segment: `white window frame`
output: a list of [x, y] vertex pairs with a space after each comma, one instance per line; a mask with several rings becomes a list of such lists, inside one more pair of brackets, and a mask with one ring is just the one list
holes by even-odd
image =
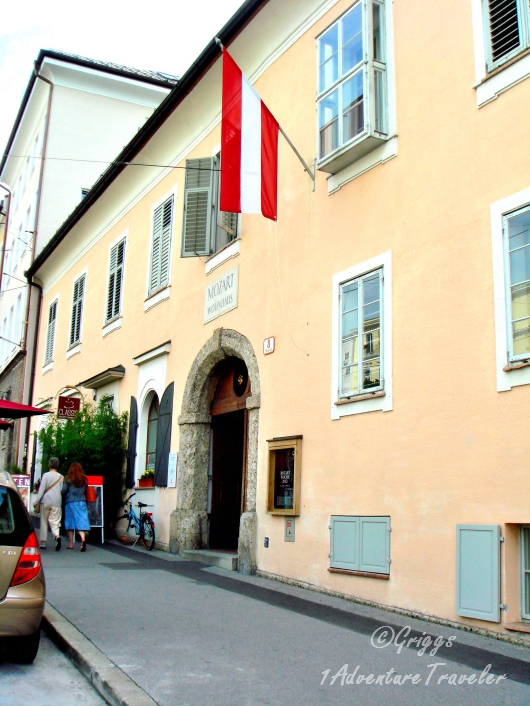
[[530, 366], [510, 368], [510, 364], [517, 365], [517, 359], [510, 360], [510, 346], [509, 339], [511, 323], [508, 316], [509, 308], [509, 300], [507, 294], [510, 285], [507, 266], [506, 249], [503, 224], [505, 216], [518, 210], [530, 204], [530, 187], [491, 204], [490, 209], [492, 245], [494, 303], [496, 362], [496, 376], [497, 392], [507, 391], [516, 386], [530, 384]]
[[[366, 261], [335, 274], [332, 278], [332, 332], [331, 419], [336, 420], [348, 415], [376, 411], [389, 411], [393, 409], [392, 392], [392, 252], [388, 251]], [[341, 284], [381, 269], [383, 279], [382, 281], [381, 336], [382, 342], [381, 361], [381, 378], [385, 387], [372, 388], [350, 398], [340, 398], [341, 380], [341, 319], [340, 298]]]
[[[49, 366], [54, 360], [54, 352], [56, 340], [58, 313], [59, 294], [48, 305], [46, 317], [47, 324], [46, 329], [46, 336], [44, 340], [44, 354], [43, 367]], [[48, 343], [50, 333], [49, 328], [50, 318], [50, 308], [55, 305], [56, 306], [55, 323], [53, 334], [53, 340], [51, 346], [51, 355], [47, 357]]]
[[[471, 0], [474, 47], [475, 63], [475, 83], [477, 106], [479, 108], [495, 99], [503, 92], [530, 76], [530, 53], [526, 53], [530, 46], [530, 9], [524, 21], [525, 25], [523, 43], [518, 49], [503, 57], [493, 64], [491, 58], [488, 12], [488, 0]], [[518, 0], [519, 4], [522, 8], [521, 0]], [[521, 57], [517, 59], [520, 53]]]
[[[173, 189], [169, 191], [161, 198], [153, 204], [151, 208], [150, 225], [150, 241], [148, 265], [146, 283], [146, 300], [163, 292], [171, 286], [171, 280], [175, 235], [175, 230], [178, 184]], [[172, 222], [171, 224], [170, 247], [168, 271], [168, 278], [167, 283], [160, 287], [151, 291], [150, 288], [150, 280], [153, 256], [154, 236], [154, 218], [156, 210], [166, 202], [173, 196]]]
[[[78, 274], [73, 280], [72, 287], [72, 304], [70, 322], [70, 327], [68, 333], [68, 349], [72, 349], [80, 344], [82, 339], [82, 329], [84, 314], [87, 280], [87, 274], [88, 268], [86, 268]], [[83, 294], [81, 300], [81, 307], [79, 327], [79, 338], [72, 342], [71, 337], [71, 333], [74, 316], [74, 307], [76, 303], [74, 300], [75, 289], [76, 285], [83, 277], [84, 279]]]
[[[123, 297], [125, 285], [126, 269], [126, 263], [128, 248], [128, 238], [129, 232], [128, 229], [109, 244], [107, 273], [105, 297], [104, 302], [105, 302], [103, 316], [103, 326], [104, 330], [108, 328], [110, 324], [121, 321], [123, 313]], [[124, 252], [124, 258], [122, 270], [121, 295], [119, 313], [107, 319], [107, 313], [109, 301], [109, 287], [111, 274], [110, 269], [112, 248], [122, 241], [125, 241]], [[111, 329], [117, 328], [119, 326], [115, 326]]]
[[[526, 588], [525, 575], [530, 568], [529, 566], [525, 572], [524, 553], [524, 536], [523, 529], [530, 529], [530, 525], [520, 525], [520, 538], [519, 542], [520, 554], [520, 570], [521, 602], [521, 619], [526, 622], [530, 622], [530, 613], [525, 611], [526, 598], [525, 594]], [[530, 533], [527, 541], [530, 543]]]
[[[365, 74], [364, 87], [364, 97], [365, 125], [369, 128], [344, 144], [341, 144], [332, 152], [320, 158], [320, 139], [319, 102], [324, 96], [332, 93], [349, 80], [359, 69], [359, 64], [323, 91], [319, 91], [319, 41], [324, 35], [359, 3], [354, 3], [321, 33], [317, 36], [317, 91], [316, 114], [317, 168], [332, 172], [329, 177], [332, 181], [328, 186], [329, 193], [333, 192], [343, 184], [397, 154], [395, 96], [394, 53], [393, 21], [392, 2], [388, 0], [379, 0], [383, 8], [384, 26], [384, 59], [386, 78], [385, 105], [385, 116], [386, 128], [384, 133], [375, 132], [375, 118], [372, 107], [375, 109], [374, 87], [372, 79], [366, 80], [367, 67], [369, 67], [368, 76], [373, 74], [372, 44], [365, 41], [367, 36], [371, 36], [373, 0], [359, 0], [363, 5], [363, 46], [364, 58], [360, 65]], [[362, 169], [355, 169], [357, 162], [362, 162]], [[339, 105], [339, 123], [343, 120]], [[343, 130], [339, 124], [340, 135]], [[348, 172], [342, 177], [342, 171]], [[340, 165], [335, 168], [334, 163]]]

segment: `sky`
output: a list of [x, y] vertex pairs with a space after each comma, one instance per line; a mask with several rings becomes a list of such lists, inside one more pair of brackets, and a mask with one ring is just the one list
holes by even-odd
[[88, 3], [60, 0], [21, 0], [3, 5], [0, 26], [0, 60], [1, 78], [0, 140], [1, 150], [5, 148], [35, 61], [41, 49], [52, 49], [141, 69], [149, 69], [181, 76], [209, 42], [242, 4], [242, 0], [151, 0], [145, 3], [119, 0], [92, 0]]

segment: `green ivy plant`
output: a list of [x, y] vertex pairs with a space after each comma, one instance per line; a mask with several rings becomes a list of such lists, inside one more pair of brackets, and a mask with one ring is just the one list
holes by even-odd
[[48, 424], [39, 434], [39, 440], [42, 444], [42, 467], [46, 469], [50, 458], [54, 456], [59, 458], [60, 464], [59, 472], [66, 475], [72, 462], [79, 462], [87, 475], [103, 476], [104, 498], [104, 524], [107, 529], [117, 516], [123, 499], [124, 470], [127, 448], [126, 444], [128, 412], [117, 415], [108, 400], [104, 396], [97, 405], [85, 402], [73, 419], [59, 420], [56, 415], [50, 415]]

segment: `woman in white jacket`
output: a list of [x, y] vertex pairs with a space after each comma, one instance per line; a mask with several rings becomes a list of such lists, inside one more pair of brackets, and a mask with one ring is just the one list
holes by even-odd
[[49, 462], [49, 471], [43, 474], [36, 502], [35, 505], [40, 502], [40, 549], [46, 549], [47, 532], [48, 522], [54, 538], [56, 552], [61, 549], [60, 527], [62, 511], [62, 496], [63, 476], [58, 471], [59, 465], [59, 459], [53, 456]]

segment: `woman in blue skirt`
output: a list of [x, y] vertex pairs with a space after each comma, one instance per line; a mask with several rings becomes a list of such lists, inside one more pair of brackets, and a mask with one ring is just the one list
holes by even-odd
[[75, 530], [77, 530], [81, 538], [81, 552], [86, 552], [86, 539], [85, 532], [90, 531], [90, 525], [87, 508], [86, 493], [88, 484], [86, 476], [83, 471], [81, 464], [74, 462], [70, 467], [62, 488], [62, 493], [65, 498], [65, 504], [64, 527], [68, 531], [69, 541], [68, 549], [74, 549]]

